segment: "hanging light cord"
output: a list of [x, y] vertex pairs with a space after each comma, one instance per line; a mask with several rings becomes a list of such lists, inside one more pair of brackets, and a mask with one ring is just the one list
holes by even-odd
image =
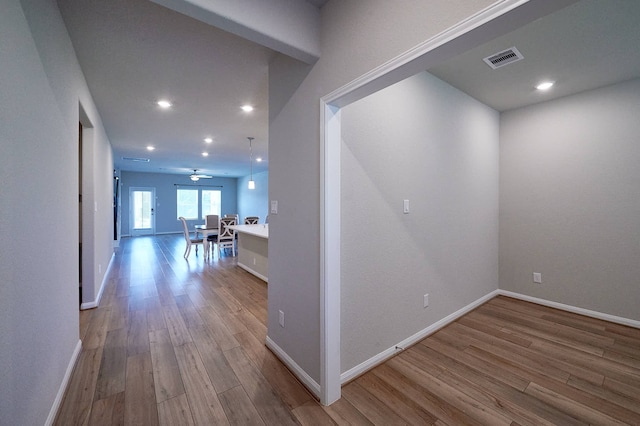
[[248, 137], [250, 144], [250, 180], [253, 181], [252, 176], [252, 140], [255, 138], [251, 137]]

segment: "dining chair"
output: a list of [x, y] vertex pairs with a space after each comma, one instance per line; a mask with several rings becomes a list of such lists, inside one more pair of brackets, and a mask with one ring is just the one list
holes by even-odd
[[[218, 215], [206, 215], [205, 220], [205, 227], [209, 229], [219, 229], [220, 223], [220, 219]], [[217, 242], [217, 235], [208, 235], [207, 238], [208, 249], [207, 251], [213, 259], [213, 247]]]
[[186, 247], [184, 255], [185, 260], [189, 256], [192, 244], [196, 246], [195, 250], [197, 255], [198, 244], [202, 244], [204, 250], [204, 242], [202, 238], [197, 238], [197, 236], [191, 237], [185, 217], [179, 217], [180, 221], [182, 222], [184, 235], [186, 242]]
[[244, 223], [245, 225], [254, 224], [258, 224], [259, 222], [259, 217], [257, 216], [247, 216], [246, 218], [245, 216]]
[[218, 254], [220, 257], [222, 249], [231, 248], [232, 250], [232, 255], [235, 256], [236, 243], [235, 234], [236, 234], [235, 230], [229, 228], [229, 227], [237, 224], [236, 217], [225, 217], [220, 219], [220, 227], [217, 239], [218, 250]]

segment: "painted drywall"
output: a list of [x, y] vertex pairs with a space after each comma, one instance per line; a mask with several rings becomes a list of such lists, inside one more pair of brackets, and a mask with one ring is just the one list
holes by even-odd
[[[498, 149], [499, 113], [473, 99], [424, 71], [342, 109], [341, 177], [342, 181], [341, 246], [341, 365], [344, 372], [371, 358], [498, 288]], [[429, 307], [423, 307], [423, 294], [429, 294]], [[403, 213], [404, 199], [409, 200], [409, 214]]]
[[249, 175], [238, 179], [238, 191], [237, 195], [238, 203], [238, 213], [242, 222], [246, 216], [258, 216], [260, 219], [260, 223], [264, 223], [268, 212], [268, 172], [261, 172], [263, 173], [254, 174], [253, 178], [255, 182], [255, 190], [248, 190]]
[[[228, 178], [214, 177], [210, 179], [202, 179], [195, 183], [190, 180], [187, 173], [183, 175], [175, 174], [151, 173], [122, 171], [121, 175], [122, 189], [122, 215], [122, 235], [130, 235], [130, 223], [129, 210], [130, 204], [129, 195], [131, 187], [155, 187], [156, 197], [155, 215], [156, 225], [156, 233], [179, 233], [183, 231], [181, 223], [177, 218], [177, 212], [176, 185], [196, 188], [221, 190], [221, 214], [238, 214], [237, 197], [237, 178]], [[204, 222], [201, 220], [196, 220], [188, 223], [193, 224]]]
[[[500, 288], [569, 305], [640, 321], [640, 289], [639, 285], [640, 259], [640, 146], [637, 139], [640, 132], [640, 80], [636, 80], [504, 113], [501, 118], [500, 146]], [[533, 272], [542, 273], [542, 284], [533, 284]]]
[[[347, 2], [328, 2], [321, 10], [321, 57], [302, 81], [295, 79], [287, 86], [288, 73], [279, 64], [283, 59], [276, 58], [270, 67], [269, 86], [270, 96], [279, 101], [274, 110], [279, 112], [270, 117], [269, 144], [269, 199], [278, 201], [278, 215], [270, 214], [268, 321], [268, 335], [291, 359], [315, 381], [320, 380], [320, 187], [320, 98], [491, 4], [492, 0], [453, 2], [443, 0], [390, 2], [382, 0], [356, 0]], [[285, 312], [286, 328], [278, 326], [278, 310]]]
[[[109, 143], [74, 54], [73, 49], [55, 2], [7, 0], [3, 2], [0, 18], [0, 62], [2, 66], [0, 117], [0, 176], [3, 181], [0, 208], [0, 314], [0, 410], [3, 425], [45, 424], [51, 413], [73, 355], [79, 341], [78, 252], [78, 138], [79, 102], [83, 105], [87, 116], [94, 125], [97, 153], [107, 169], [111, 168]], [[105, 265], [109, 262], [112, 239], [104, 239], [101, 229], [113, 226], [102, 216], [102, 210], [111, 207], [111, 193], [100, 181], [101, 170], [93, 165], [88, 169], [97, 176], [92, 197], [98, 208], [93, 235], [94, 258]]]

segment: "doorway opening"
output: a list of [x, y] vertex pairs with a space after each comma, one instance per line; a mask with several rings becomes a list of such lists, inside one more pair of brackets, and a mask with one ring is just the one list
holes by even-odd
[[130, 236], [155, 235], [155, 188], [131, 187], [129, 191], [130, 207]]

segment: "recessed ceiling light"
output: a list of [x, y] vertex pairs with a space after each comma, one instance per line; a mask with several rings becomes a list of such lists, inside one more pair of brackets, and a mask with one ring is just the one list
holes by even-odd
[[209, 155], [208, 152], [202, 152], [202, 156], [205, 157], [207, 157]]
[[554, 82], [547, 81], [541, 83], [536, 86], [536, 89], [543, 91], [549, 90], [554, 84]]
[[151, 145], [149, 145], [145, 148], [149, 151], [151, 151], [155, 150], [155, 147]]
[[253, 111], [254, 108], [252, 106], [248, 105], [244, 105], [240, 108], [245, 112], [249, 112]]
[[256, 162], [262, 162], [262, 158], [261, 157], [257, 157], [256, 160]]
[[164, 109], [167, 109], [171, 107], [172, 105], [172, 103], [167, 100], [162, 99], [157, 102], [157, 105]]
[[213, 139], [210, 137], [208, 137], [203, 140], [207, 143], [212, 143]]

